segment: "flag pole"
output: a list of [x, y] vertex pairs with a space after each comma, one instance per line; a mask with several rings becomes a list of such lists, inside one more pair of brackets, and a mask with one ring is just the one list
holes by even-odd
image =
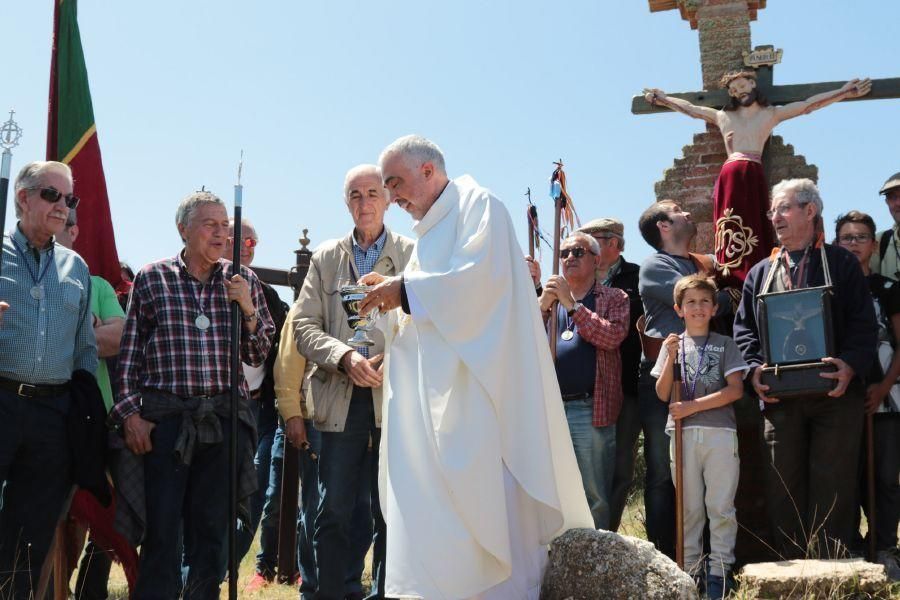
[[[10, 109], [10, 116], [8, 120], [0, 126], [0, 145], [3, 149], [0, 159], [0, 235], [5, 234], [5, 223], [12, 155], [11, 149], [17, 147], [22, 131], [13, 119], [15, 111]], [[2, 261], [0, 261], [0, 269], [2, 269]]]
[[[229, 584], [228, 594], [229, 600], [237, 600], [238, 572], [237, 543], [236, 533], [237, 521], [238, 460], [238, 411], [240, 375], [242, 367], [240, 353], [242, 326], [242, 318], [239, 305], [235, 300], [231, 307], [231, 388], [229, 462], [229, 491], [228, 562]], [[240, 274], [240, 269], [242, 230], [242, 186], [241, 181], [243, 157], [242, 150], [238, 168], [237, 183], [234, 187], [234, 203], [233, 254], [232, 258], [233, 266], [232, 274]]]

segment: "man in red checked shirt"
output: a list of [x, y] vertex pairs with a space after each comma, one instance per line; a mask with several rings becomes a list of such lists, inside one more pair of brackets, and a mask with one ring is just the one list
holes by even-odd
[[[185, 248], [176, 255], [147, 265], [136, 275], [120, 350], [120, 389], [110, 419], [123, 430], [125, 447], [114, 462], [117, 485], [116, 528], [134, 544], [142, 544], [138, 583], [131, 597], [136, 600], [176, 598], [181, 590], [179, 534], [183, 523], [185, 580], [184, 598], [217, 600], [224, 571], [223, 557], [229, 528], [227, 481], [229, 438], [231, 302], [238, 302], [242, 314], [241, 359], [246, 365], [262, 366], [270, 349], [275, 329], [258, 279], [248, 268], [235, 275], [232, 263], [223, 257], [230, 226], [227, 211], [220, 198], [203, 190], [184, 198], [176, 212], [176, 223]], [[241, 373], [239, 415], [241, 422], [238, 441], [239, 463], [238, 495], [240, 516], [248, 518], [247, 500], [257, 486], [254, 462], [256, 431], [247, 383]]]
[[586, 233], [576, 232], [561, 242], [563, 274], [549, 277], [539, 301], [544, 321], [554, 318], [558, 319], [557, 353], [555, 366], [570, 433], [588, 502], [596, 528], [608, 530], [610, 525], [610, 502], [616, 455], [616, 423], [623, 401], [620, 347], [627, 336], [630, 312], [628, 295], [622, 290], [601, 285], [595, 277], [600, 251], [598, 241]]

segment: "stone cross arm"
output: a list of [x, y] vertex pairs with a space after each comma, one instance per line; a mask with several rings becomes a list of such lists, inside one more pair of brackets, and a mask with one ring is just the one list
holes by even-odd
[[[781, 85], [768, 87], [760, 86], [760, 91], [772, 105], [784, 105], [792, 102], [805, 100], [810, 97], [820, 93], [838, 89], [844, 85], [847, 81], [786, 85]], [[729, 97], [726, 90], [717, 90], [666, 94], [669, 96], [686, 100], [696, 105], [720, 109], [729, 103]], [[893, 99], [900, 98], [900, 78], [872, 79], [872, 90], [866, 96], [844, 100], [845, 102], [884, 99]], [[632, 97], [631, 113], [636, 114], [643, 114], [671, 112], [669, 108], [657, 105], [650, 105], [642, 94]]]

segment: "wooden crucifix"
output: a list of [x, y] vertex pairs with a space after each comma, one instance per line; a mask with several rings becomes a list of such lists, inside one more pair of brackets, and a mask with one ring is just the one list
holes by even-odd
[[728, 157], [718, 177], [713, 195], [716, 256], [723, 284], [739, 287], [751, 267], [767, 256], [775, 241], [765, 213], [768, 207], [769, 178], [763, 163], [764, 148], [774, 128], [782, 121], [802, 115], [839, 101], [900, 98], [900, 78], [777, 86], [772, 83], [772, 66], [780, 60], [781, 52], [770, 46], [759, 46], [745, 55], [746, 69], [724, 73], [721, 90], [668, 94], [656, 89], [645, 90], [645, 95], [632, 98], [632, 113], [643, 114], [672, 110], [714, 125], [722, 132]]

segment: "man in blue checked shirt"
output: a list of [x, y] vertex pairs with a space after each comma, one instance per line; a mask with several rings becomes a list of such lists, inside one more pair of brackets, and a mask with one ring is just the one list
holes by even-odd
[[[310, 395], [314, 408], [313, 426], [321, 436], [318, 469], [320, 500], [315, 523], [314, 544], [317, 569], [315, 585], [305, 578], [301, 586], [301, 598], [317, 600], [356, 600], [364, 597], [358, 577], [349, 582], [347, 575], [357, 563], [361, 565], [371, 538], [374, 542], [371, 598], [384, 598], [385, 525], [379, 505], [377, 476], [382, 404], [381, 400], [383, 336], [379, 331], [370, 332], [376, 345], [370, 348], [354, 349], [345, 342], [353, 335], [342, 307], [339, 290], [342, 284], [355, 282], [370, 271], [393, 276], [403, 271], [412, 252], [412, 240], [388, 230], [382, 222], [389, 203], [379, 169], [374, 165], [359, 165], [346, 173], [343, 197], [354, 223], [354, 229], [345, 238], [325, 241], [313, 254], [310, 268], [294, 309], [295, 340], [300, 353], [316, 366], [310, 378]], [[306, 437], [302, 416], [296, 415], [286, 421], [286, 436], [296, 445]], [[366, 532], [360, 532], [353, 512], [358, 511], [357, 498], [370, 502], [372, 518]], [[365, 543], [359, 545], [360, 533]], [[373, 520], [375, 535], [371, 536]]]
[[20, 171], [14, 184], [17, 225], [4, 237], [0, 289], [2, 324], [0, 328], [0, 479], [4, 483], [0, 513], [0, 590], [4, 598], [32, 598], [52, 537], [72, 483], [66, 420], [71, 402], [68, 383], [76, 369], [95, 374], [98, 362], [90, 305], [91, 282], [87, 265], [76, 253], [56, 243], [54, 236], [63, 230], [70, 210], [77, 206], [70, 167], [60, 162], [31, 162]]

